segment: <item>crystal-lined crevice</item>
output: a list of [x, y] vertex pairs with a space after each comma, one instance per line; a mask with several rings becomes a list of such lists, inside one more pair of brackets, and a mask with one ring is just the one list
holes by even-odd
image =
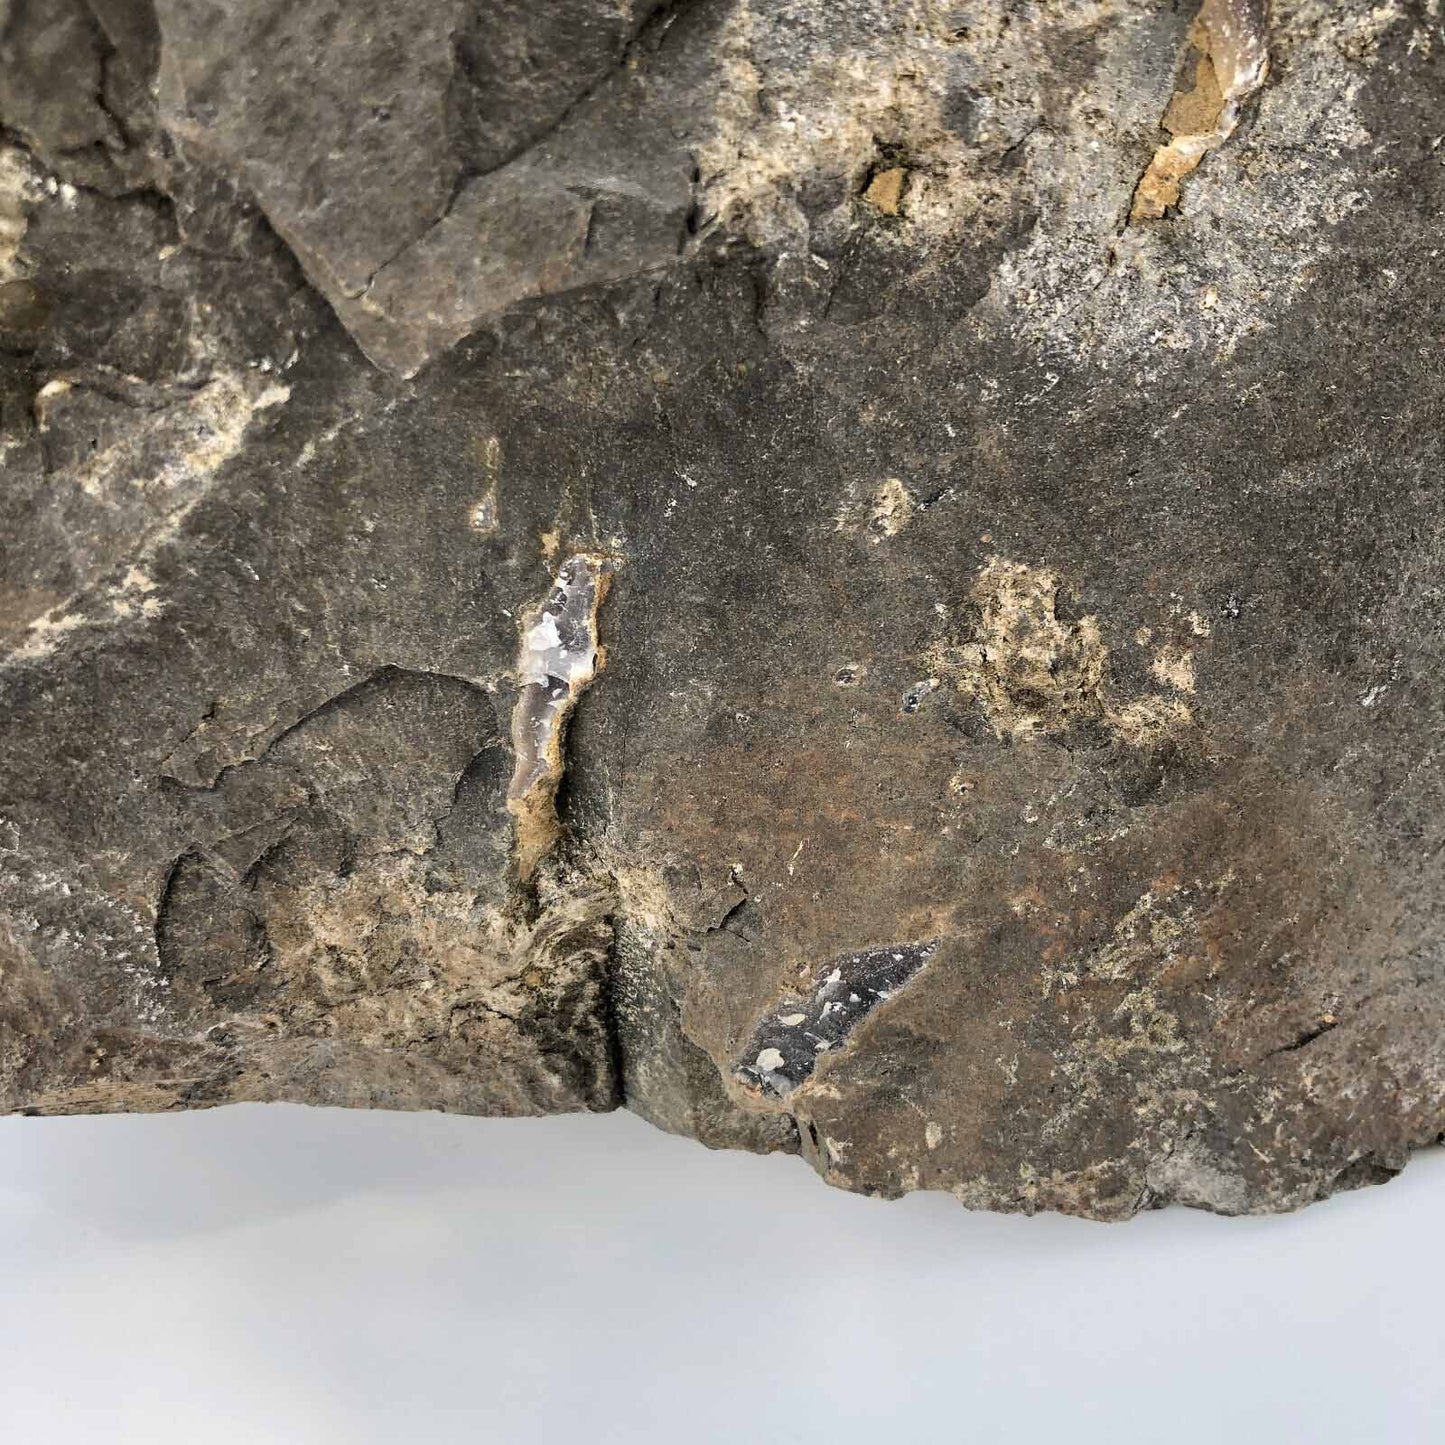
[[519, 876], [526, 881], [561, 834], [554, 800], [565, 770], [564, 747], [566, 725], [579, 697], [605, 664], [605, 653], [598, 640], [597, 614], [610, 581], [613, 563], [601, 555], [580, 553], [565, 560], [546, 599], [525, 624], [517, 666], [520, 691], [512, 716], [512, 743], [516, 762], [508, 792], [508, 809], [516, 819], [516, 856]]

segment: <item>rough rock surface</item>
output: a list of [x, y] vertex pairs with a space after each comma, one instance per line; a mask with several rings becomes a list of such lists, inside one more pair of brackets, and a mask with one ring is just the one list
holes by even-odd
[[509, 1114], [626, 1106], [711, 1145], [801, 1151], [830, 1183], [881, 1194], [944, 1188], [971, 1206], [1118, 1216], [1171, 1200], [1226, 1212], [1284, 1209], [1391, 1174], [1445, 1131], [1445, 505], [1440, 418], [1445, 414], [1445, 37], [1439, 0], [1204, 0], [773, 0], [414, 0], [5, 0], [0, 17], [0, 1106], [35, 1113], [191, 1107], [252, 1098]]

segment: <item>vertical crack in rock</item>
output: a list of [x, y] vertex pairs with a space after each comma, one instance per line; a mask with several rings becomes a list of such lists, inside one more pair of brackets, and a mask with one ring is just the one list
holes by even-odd
[[1135, 190], [1130, 215], [1130, 223], [1160, 219], [1180, 201], [1180, 181], [1197, 167], [1208, 152], [1223, 143], [1235, 130], [1242, 105], [1263, 85], [1268, 69], [1264, 0], [1204, 0], [1190, 33], [1186, 76], [1173, 95], [1160, 124], [1171, 138], [1157, 149]]
[[508, 808], [517, 820], [516, 855], [519, 875], [524, 882], [530, 879], [538, 862], [550, 851], [562, 831], [556, 810], [556, 794], [565, 771], [564, 745], [566, 724], [580, 696], [605, 664], [605, 650], [598, 644], [597, 612], [609, 586], [613, 563], [600, 555], [578, 554], [566, 559], [546, 600], [525, 625], [517, 667], [520, 694], [512, 716], [512, 739], [516, 762], [508, 794]]
[[788, 996], [760, 1022], [733, 1074], [741, 1083], [777, 1098], [787, 1098], [810, 1078], [821, 1056], [846, 1044], [856, 1027], [878, 1007], [918, 974], [936, 952], [939, 939], [924, 942], [881, 945], [844, 955], [824, 965], [807, 997]]

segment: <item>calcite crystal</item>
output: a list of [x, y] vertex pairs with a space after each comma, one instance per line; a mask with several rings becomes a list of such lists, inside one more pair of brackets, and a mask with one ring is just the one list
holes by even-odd
[[560, 0], [544, 7], [505, 0], [13, 0], [0, 33], [0, 1107], [36, 1114], [198, 1107], [245, 1099], [511, 1114], [624, 1107], [712, 1146], [801, 1152], [831, 1184], [882, 1195], [946, 1189], [970, 1206], [1119, 1217], [1173, 1201], [1229, 1213], [1285, 1209], [1392, 1174], [1445, 1131], [1445, 520], [1440, 419], [1445, 413], [1445, 30], [1436, 0], [1365, 6], [1328, 0], [853, 0]]

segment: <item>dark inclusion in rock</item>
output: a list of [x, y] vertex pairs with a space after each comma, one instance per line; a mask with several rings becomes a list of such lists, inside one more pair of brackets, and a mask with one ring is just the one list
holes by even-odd
[[846, 1043], [855, 1028], [875, 1009], [916, 976], [937, 950], [938, 941], [884, 945], [844, 955], [823, 966], [807, 998], [789, 997], [759, 1024], [735, 1072], [740, 1080], [780, 1099], [789, 1096], [811, 1077], [821, 1057]]

